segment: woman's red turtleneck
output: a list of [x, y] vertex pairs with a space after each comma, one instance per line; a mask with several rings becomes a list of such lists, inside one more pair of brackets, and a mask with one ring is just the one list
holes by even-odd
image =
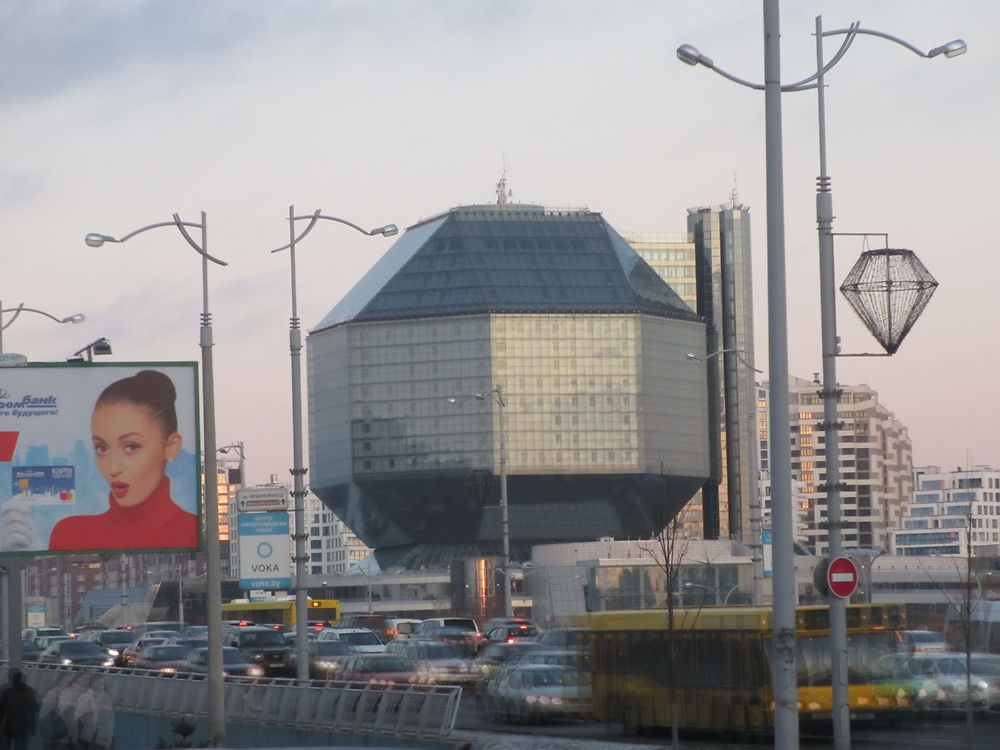
[[135, 506], [123, 507], [119, 505], [113, 495], [109, 492], [109, 510], [101, 514], [72, 516], [61, 520], [54, 527], [50, 537], [48, 550], [143, 549], [196, 548], [198, 541], [198, 516], [182, 509], [171, 499], [169, 478], [165, 475], [155, 490], [147, 499]]

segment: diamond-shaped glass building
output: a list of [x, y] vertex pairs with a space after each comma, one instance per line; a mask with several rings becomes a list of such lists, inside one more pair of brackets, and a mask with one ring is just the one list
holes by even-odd
[[[512, 559], [527, 560], [532, 544], [594, 540], [606, 536], [622, 539], [648, 538], [658, 533], [709, 476], [708, 413], [705, 324], [598, 213], [519, 204], [461, 206], [412, 226], [310, 333], [308, 340], [309, 486], [376, 553], [381, 566], [438, 566], [454, 558], [499, 554], [502, 539], [499, 506], [502, 432], [505, 438]], [[493, 391], [499, 389], [506, 400], [502, 410]]]

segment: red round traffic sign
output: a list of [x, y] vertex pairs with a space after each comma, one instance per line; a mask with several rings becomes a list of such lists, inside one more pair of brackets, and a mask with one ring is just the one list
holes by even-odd
[[858, 584], [858, 569], [854, 561], [846, 557], [838, 557], [831, 560], [827, 572], [827, 580], [831, 594], [841, 598], [849, 598], [855, 591]]

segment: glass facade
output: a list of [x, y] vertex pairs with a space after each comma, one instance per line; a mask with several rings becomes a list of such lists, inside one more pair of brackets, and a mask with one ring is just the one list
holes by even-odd
[[[380, 563], [391, 564], [421, 545], [445, 545], [465, 553], [497, 553], [501, 536], [498, 506], [501, 426], [506, 439], [509, 510], [513, 557], [525, 557], [532, 543], [650, 535], [655, 524], [680, 508], [704, 481], [708, 470], [706, 370], [685, 358], [686, 352], [705, 353], [705, 326], [599, 216], [588, 212], [548, 212], [524, 205], [462, 208], [422, 225], [417, 245], [408, 231], [387, 255], [403, 244], [406, 257], [373, 269], [373, 274], [393, 269], [391, 278], [363, 279], [308, 339], [311, 487], [379, 556]], [[477, 399], [499, 385], [506, 400], [502, 410], [495, 396]], [[374, 290], [369, 300], [356, 293], [359, 286]]]

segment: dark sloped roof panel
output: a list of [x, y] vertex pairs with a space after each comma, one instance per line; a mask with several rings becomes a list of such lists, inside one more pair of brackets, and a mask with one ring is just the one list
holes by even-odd
[[691, 319], [696, 317], [678, 295], [637, 255], [600, 214], [584, 210], [549, 212], [539, 206], [507, 205], [461, 207], [410, 228], [356, 286], [313, 330], [319, 330], [352, 320], [364, 321], [491, 312], [640, 312], [667, 317]]

